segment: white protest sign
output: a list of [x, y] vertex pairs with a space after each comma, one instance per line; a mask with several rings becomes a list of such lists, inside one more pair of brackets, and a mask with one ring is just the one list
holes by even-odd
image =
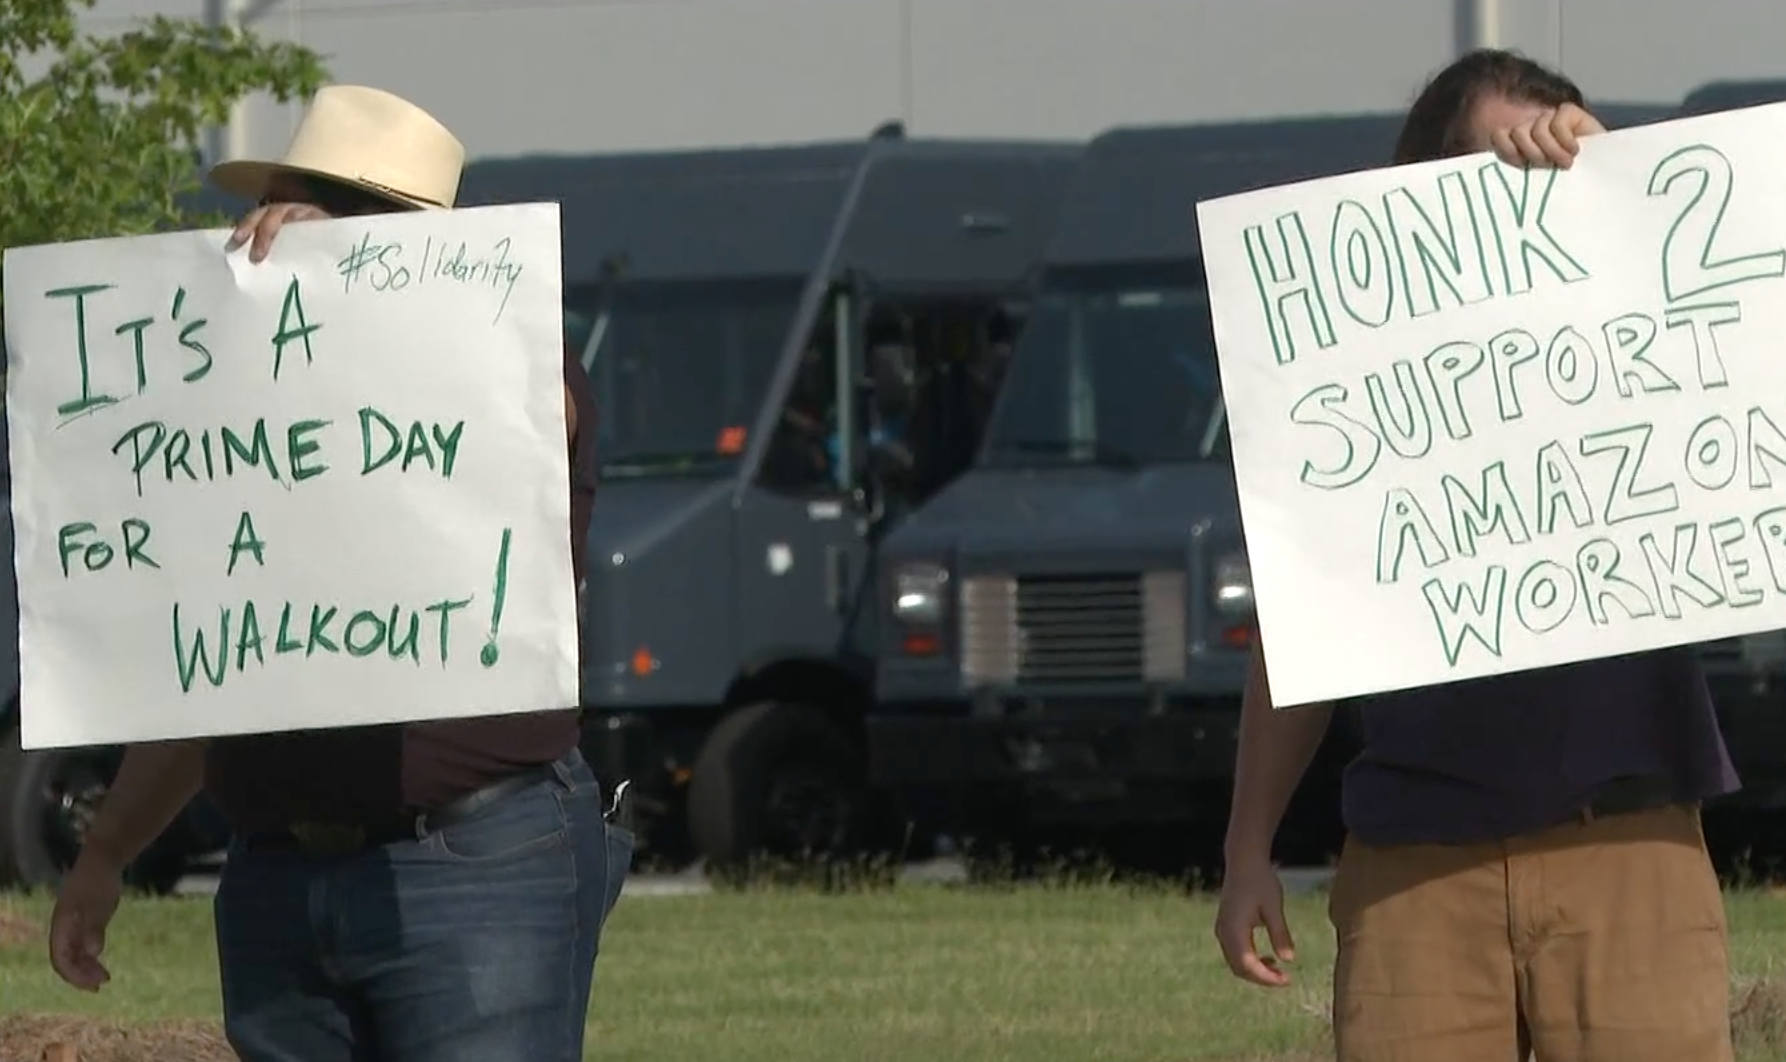
[[1786, 104], [1644, 127], [1587, 140], [1571, 171], [1518, 170], [1483, 155], [1338, 177], [1205, 202], [1197, 208], [1243, 517], [1274, 698], [1286, 706], [1672, 646], [1786, 627], [1786, 148]]
[[570, 555], [558, 208], [539, 204], [301, 223], [282, 229], [265, 263], [223, 249], [228, 232], [210, 231], [8, 249], [4, 259], [8, 419], [20, 616], [22, 738], [28, 748], [291, 730], [566, 708], [577, 704], [576, 605]]

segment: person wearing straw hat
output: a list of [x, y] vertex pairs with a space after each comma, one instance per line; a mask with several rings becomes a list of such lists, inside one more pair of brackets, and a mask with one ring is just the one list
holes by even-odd
[[[226, 1033], [243, 1062], [578, 1062], [601, 925], [616, 899], [631, 857], [631, 835], [605, 823], [596, 781], [579, 753], [576, 706], [551, 706], [534, 714], [140, 745], [131, 748], [59, 894], [51, 926], [51, 962], [65, 981], [94, 992], [110, 978], [100, 958], [126, 867], [202, 788], [232, 822], [234, 838], [215, 902]], [[209, 174], [215, 185], [255, 202], [224, 250], [264, 262], [285, 224], [328, 218], [453, 207], [464, 161], [461, 142], [424, 110], [382, 90], [340, 84], [318, 91], [282, 160], [223, 162]], [[588, 380], [567, 353], [565, 368], [573, 565], [579, 585], [596, 474], [592, 406]]]

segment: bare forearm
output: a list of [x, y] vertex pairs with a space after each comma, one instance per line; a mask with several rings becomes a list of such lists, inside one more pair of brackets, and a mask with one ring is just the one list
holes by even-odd
[[1294, 793], [1327, 732], [1332, 714], [1332, 704], [1311, 705], [1284, 711], [1274, 710], [1261, 647], [1255, 645], [1243, 697], [1232, 803], [1226, 839], [1226, 857], [1230, 863], [1248, 859], [1269, 859], [1272, 841]]
[[135, 860], [168, 826], [202, 787], [206, 743], [200, 740], [135, 745], [128, 747], [115, 779], [87, 834], [85, 848], [121, 866]]

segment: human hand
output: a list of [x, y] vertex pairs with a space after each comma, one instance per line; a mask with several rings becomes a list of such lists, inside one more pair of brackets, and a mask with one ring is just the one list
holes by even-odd
[[[1279, 965], [1295, 961], [1295, 950], [1285, 916], [1283, 890], [1276, 869], [1266, 860], [1241, 865], [1229, 864], [1224, 877], [1215, 924], [1215, 934], [1229, 968], [1238, 978], [1265, 987], [1283, 987], [1291, 982]], [[1256, 930], [1262, 926], [1266, 929], [1271, 955], [1261, 955], [1256, 946]]]
[[270, 203], [259, 206], [242, 218], [225, 247], [226, 252], [233, 251], [252, 240], [249, 253], [250, 262], [259, 263], [265, 259], [277, 234], [285, 223], [312, 220], [329, 220], [331, 215], [315, 205], [304, 203]]
[[1591, 114], [1575, 104], [1566, 104], [1559, 108], [1547, 109], [1530, 121], [1491, 133], [1491, 143], [1496, 154], [1510, 165], [1569, 168], [1580, 148], [1579, 137], [1606, 133], [1606, 128]]
[[52, 915], [49, 939], [50, 960], [57, 974], [72, 987], [94, 993], [110, 980], [109, 972], [100, 960], [105, 944], [106, 930], [119, 905], [124, 885], [122, 865], [86, 848], [62, 881]]

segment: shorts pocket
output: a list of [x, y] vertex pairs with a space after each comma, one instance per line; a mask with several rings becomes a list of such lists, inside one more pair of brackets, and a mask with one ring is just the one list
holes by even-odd
[[1668, 884], [1663, 912], [1663, 923], [1672, 922], [1685, 929], [1714, 931], [1721, 938], [1727, 931], [1727, 916], [1723, 888], [1705, 843], [1699, 810], [1694, 807], [1679, 807], [1665, 811], [1679, 820], [1682, 837], [1678, 843], [1663, 845], [1664, 855], [1655, 862], [1665, 864]]

